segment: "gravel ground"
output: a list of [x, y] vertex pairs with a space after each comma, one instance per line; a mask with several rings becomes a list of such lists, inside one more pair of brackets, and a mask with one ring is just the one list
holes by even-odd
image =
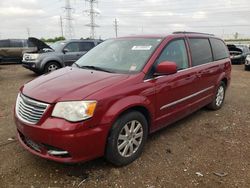
[[19, 87], [26, 82], [37, 77], [33, 73], [23, 68], [19, 65], [6, 65], [0, 67], [0, 177], [0, 187], [151, 187], [149, 188], [161, 187], [250, 187], [250, 102], [249, 98], [250, 90], [249, 84], [250, 78], [250, 72], [243, 71], [243, 66], [233, 66], [232, 78], [232, 82], [227, 92], [226, 100], [223, 108], [218, 111], [210, 111], [203, 108], [190, 116], [150, 136], [148, 140], [144, 151], [141, 157], [133, 163], [125, 167], [116, 168], [108, 163], [102, 158], [98, 159], [82, 164], [69, 165], [65, 164], [61, 164], [39, 158], [24, 150], [15, 139], [16, 131], [12, 116], [14, 103]]

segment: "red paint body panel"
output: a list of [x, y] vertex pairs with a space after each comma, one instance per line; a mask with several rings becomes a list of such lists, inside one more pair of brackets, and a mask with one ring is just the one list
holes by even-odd
[[[40, 77], [26, 84], [21, 88], [21, 92], [28, 97], [42, 102], [49, 103], [49, 107], [37, 124], [33, 125], [23, 122], [15, 115], [14, 119], [19, 133], [19, 140], [24, 147], [34, 154], [42, 157], [60, 162], [78, 162], [90, 160], [104, 155], [106, 143], [110, 129], [117, 118], [125, 111], [134, 107], [140, 107], [146, 109], [150, 117], [148, 117], [150, 127], [149, 128], [150, 132], [153, 132], [176, 121], [210, 103], [221, 80], [226, 79], [229, 86], [230, 80], [231, 66], [230, 59], [226, 59], [195, 67], [191, 67], [192, 63], [190, 52], [186, 38], [189, 35], [179, 34], [166, 36], [161, 43], [149, 59], [142, 71], [136, 74], [117, 74], [67, 67]], [[170, 41], [179, 38], [185, 39], [189, 61], [189, 68], [170, 75], [160, 76], [153, 78], [147, 79], [146, 75], [149, 71], [164, 48]], [[60, 101], [77, 101], [80, 100], [97, 100], [97, 106], [93, 118], [77, 123], [72, 123], [62, 119], [50, 117], [56, 103]], [[70, 157], [66, 158], [57, 157], [47, 154], [47, 150], [44, 150], [40, 153], [28, 147], [24, 140], [22, 140], [22, 136], [26, 137], [39, 144], [46, 144], [69, 152]], [[139, 36], [146, 38], [162, 38], [162, 36]], [[203, 35], [196, 35], [200, 37], [207, 37]]]

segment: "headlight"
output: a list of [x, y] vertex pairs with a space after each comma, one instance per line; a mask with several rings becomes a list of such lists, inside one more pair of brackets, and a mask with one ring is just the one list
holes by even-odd
[[56, 104], [52, 113], [52, 116], [55, 117], [63, 118], [69, 121], [75, 122], [87, 119], [92, 117], [94, 113], [96, 106], [97, 102], [95, 101], [70, 101], [68, 102], [59, 102]]
[[30, 60], [34, 60], [38, 59], [39, 55], [40, 54], [30, 54], [29, 57]]

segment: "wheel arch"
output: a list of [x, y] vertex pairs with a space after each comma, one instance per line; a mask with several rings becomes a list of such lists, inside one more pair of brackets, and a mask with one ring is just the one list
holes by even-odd
[[111, 125], [109, 129], [108, 134], [106, 139], [108, 140], [114, 124], [117, 119], [126, 113], [130, 112], [131, 111], [137, 111], [143, 114], [147, 121], [148, 125], [148, 132], [149, 134], [153, 123], [154, 115], [154, 107], [146, 97], [138, 96], [131, 96], [122, 99], [118, 101], [111, 106], [110, 106], [106, 112], [103, 116], [100, 122], [102, 124], [109, 124]]

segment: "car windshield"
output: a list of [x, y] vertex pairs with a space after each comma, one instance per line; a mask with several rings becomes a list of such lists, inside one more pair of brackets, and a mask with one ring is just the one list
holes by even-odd
[[63, 46], [65, 45], [65, 42], [61, 41], [57, 41], [59, 42], [56, 42], [50, 45], [50, 47], [56, 51], [60, 50], [62, 47]]
[[162, 40], [162, 39], [153, 38], [148, 39], [142, 38], [133, 38], [129, 39], [115, 39], [107, 40], [91, 50], [85, 55], [81, 58], [75, 63], [77, 67], [84, 68], [100, 70], [105, 70], [109, 72], [122, 73], [128, 74], [131, 73], [135, 73], [141, 71], [142, 69], [153, 52]]

